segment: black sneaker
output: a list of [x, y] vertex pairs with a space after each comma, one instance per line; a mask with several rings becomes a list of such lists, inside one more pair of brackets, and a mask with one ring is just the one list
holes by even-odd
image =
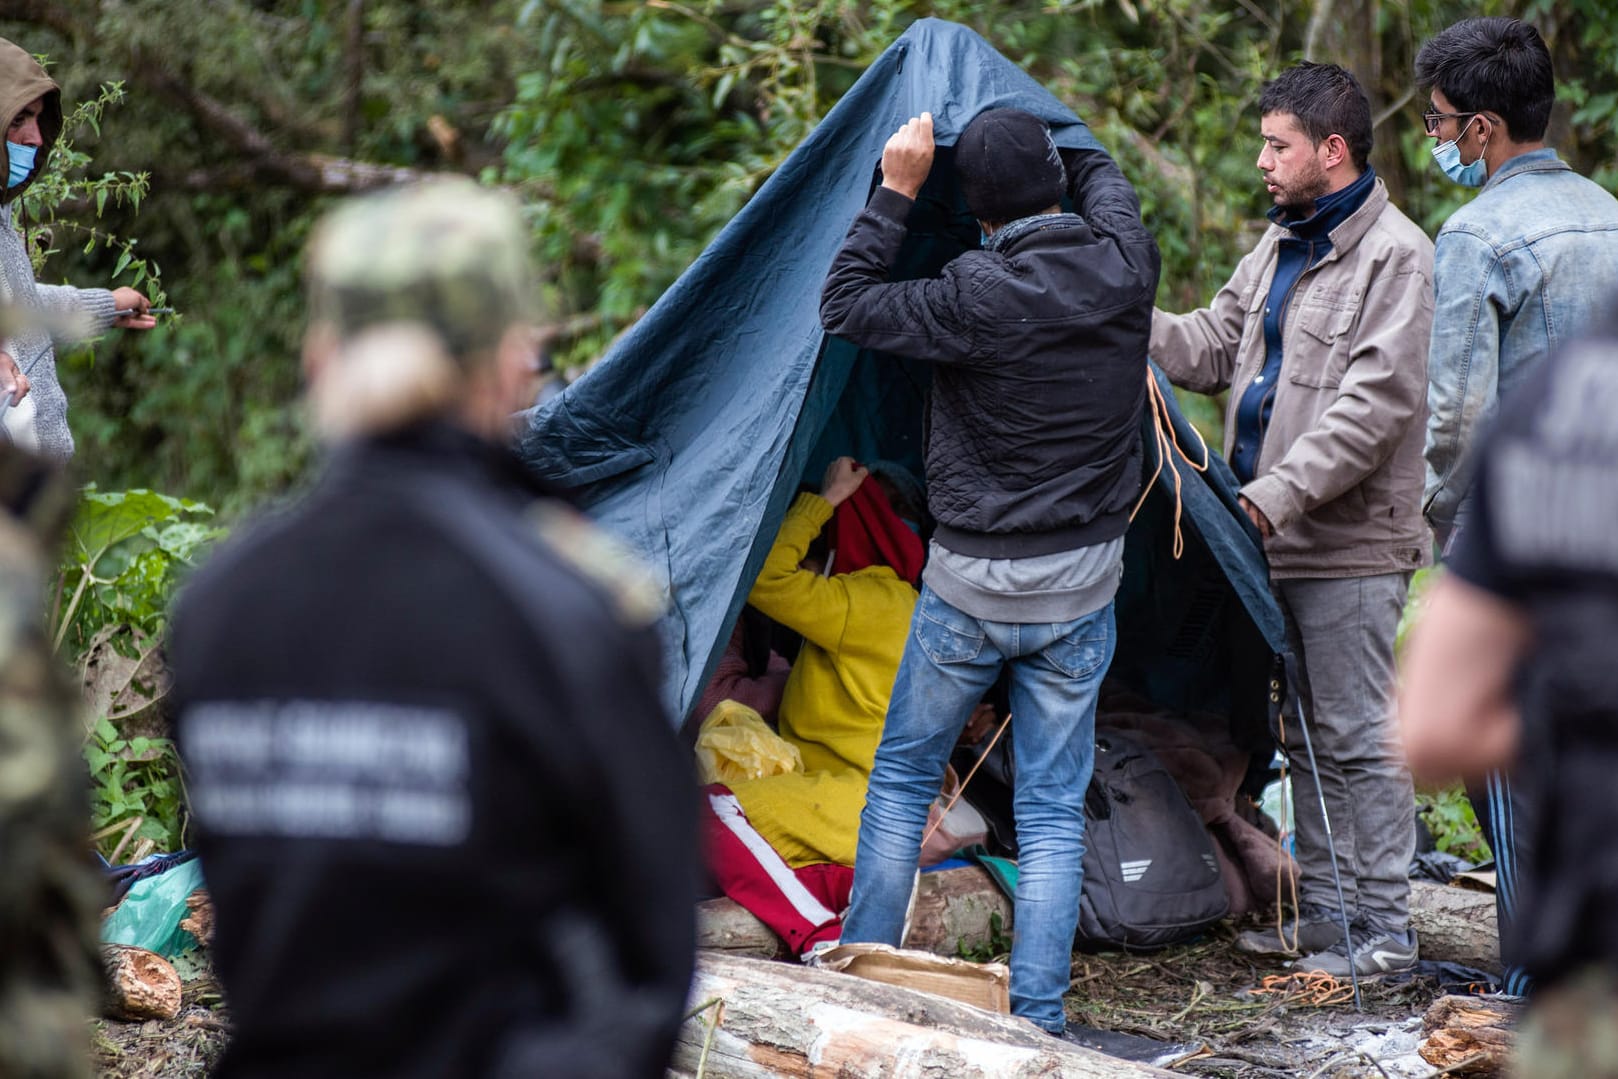
[[1305, 904], [1296, 915], [1286, 918], [1279, 931], [1272, 925], [1244, 931], [1237, 936], [1234, 947], [1247, 954], [1263, 956], [1288, 956], [1309, 955], [1325, 951], [1335, 944], [1341, 946], [1344, 937], [1340, 913], [1327, 907]]
[[1361, 977], [1390, 974], [1411, 969], [1417, 964], [1418, 946], [1415, 932], [1408, 928], [1398, 931], [1370, 925], [1354, 925], [1351, 934], [1353, 947], [1352, 956], [1341, 938], [1332, 947], [1292, 962], [1292, 968], [1301, 971], [1321, 971], [1337, 978], [1348, 978], [1351, 972]]

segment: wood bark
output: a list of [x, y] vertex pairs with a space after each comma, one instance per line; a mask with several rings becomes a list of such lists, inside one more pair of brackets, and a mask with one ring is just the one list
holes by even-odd
[[1522, 1005], [1514, 1002], [1459, 996], [1445, 996], [1435, 1002], [1423, 1016], [1424, 1041], [1418, 1048], [1419, 1055], [1430, 1064], [1456, 1075], [1469, 1076], [1493, 1076], [1503, 1074], [1515, 1041], [1515, 1027], [1522, 1015]]
[[181, 929], [191, 933], [203, 947], [210, 947], [213, 941], [214, 929], [214, 912], [209, 894], [206, 890], [199, 888], [186, 898], [188, 913], [178, 924]]
[[1410, 924], [1417, 931], [1421, 958], [1452, 962], [1489, 971], [1498, 971], [1500, 967], [1495, 895], [1491, 893], [1421, 881], [1411, 881]]
[[139, 1020], [154, 1018], [173, 1019], [181, 1006], [182, 986], [178, 974], [166, 960], [151, 951], [127, 945], [111, 944], [103, 946], [103, 959], [106, 973], [107, 991], [106, 1013], [117, 1018]]
[[780, 938], [746, 909], [728, 898], [718, 898], [697, 904], [697, 945], [699, 949], [766, 959], [786, 958], [787, 948]]
[[699, 955], [691, 1007], [717, 1002], [682, 1024], [673, 1061], [675, 1074], [696, 1075], [705, 1040], [713, 1033], [702, 1072], [709, 1079], [821, 1079], [908, 1079], [914, 1077], [948, 1077], [952, 1079], [1017, 1079], [1043, 1077], [1130, 1079], [1174, 1073], [1106, 1056], [1048, 1036], [1022, 1020], [993, 1013], [920, 992], [794, 965], [710, 952]]
[[[907, 947], [951, 956], [991, 945], [993, 915], [999, 914], [1002, 934], [1009, 934], [1012, 924], [1012, 904], [980, 868], [972, 867], [923, 874]], [[1410, 919], [1419, 936], [1422, 957], [1494, 971], [1500, 969], [1494, 895], [1490, 893], [1418, 881], [1412, 882]], [[784, 945], [772, 931], [730, 899], [714, 899], [698, 905], [698, 947], [774, 959], [786, 954]]]

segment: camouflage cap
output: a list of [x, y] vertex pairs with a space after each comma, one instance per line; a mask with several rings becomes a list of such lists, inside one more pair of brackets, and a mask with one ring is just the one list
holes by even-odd
[[417, 322], [434, 329], [457, 359], [494, 346], [512, 325], [532, 316], [534, 296], [527, 232], [513, 198], [461, 178], [443, 178], [407, 185], [355, 198], [326, 215], [311, 241], [306, 263], [312, 320], [329, 323], [343, 339], [378, 324]]

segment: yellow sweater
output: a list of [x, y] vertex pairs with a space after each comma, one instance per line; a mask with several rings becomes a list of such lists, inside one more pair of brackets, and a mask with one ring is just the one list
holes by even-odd
[[785, 685], [779, 712], [780, 734], [801, 749], [805, 772], [736, 783], [732, 788], [753, 827], [795, 868], [824, 861], [852, 865], [869, 776], [917, 596], [916, 590], [885, 565], [826, 577], [798, 568], [809, 545], [831, 517], [834, 508], [818, 495], [801, 494], [790, 508], [748, 601], [764, 614], [801, 634], [805, 640]]

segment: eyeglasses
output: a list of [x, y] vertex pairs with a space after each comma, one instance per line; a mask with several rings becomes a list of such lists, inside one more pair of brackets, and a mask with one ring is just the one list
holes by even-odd
[[1440, 121], [1446, 118], [1458, 119], [1479, 115], [1475, 112], [1469, 112], [1449, 113], [1433, 111], [1426, 111], [1421, 114], [1426, 132], [1435, 135]]

